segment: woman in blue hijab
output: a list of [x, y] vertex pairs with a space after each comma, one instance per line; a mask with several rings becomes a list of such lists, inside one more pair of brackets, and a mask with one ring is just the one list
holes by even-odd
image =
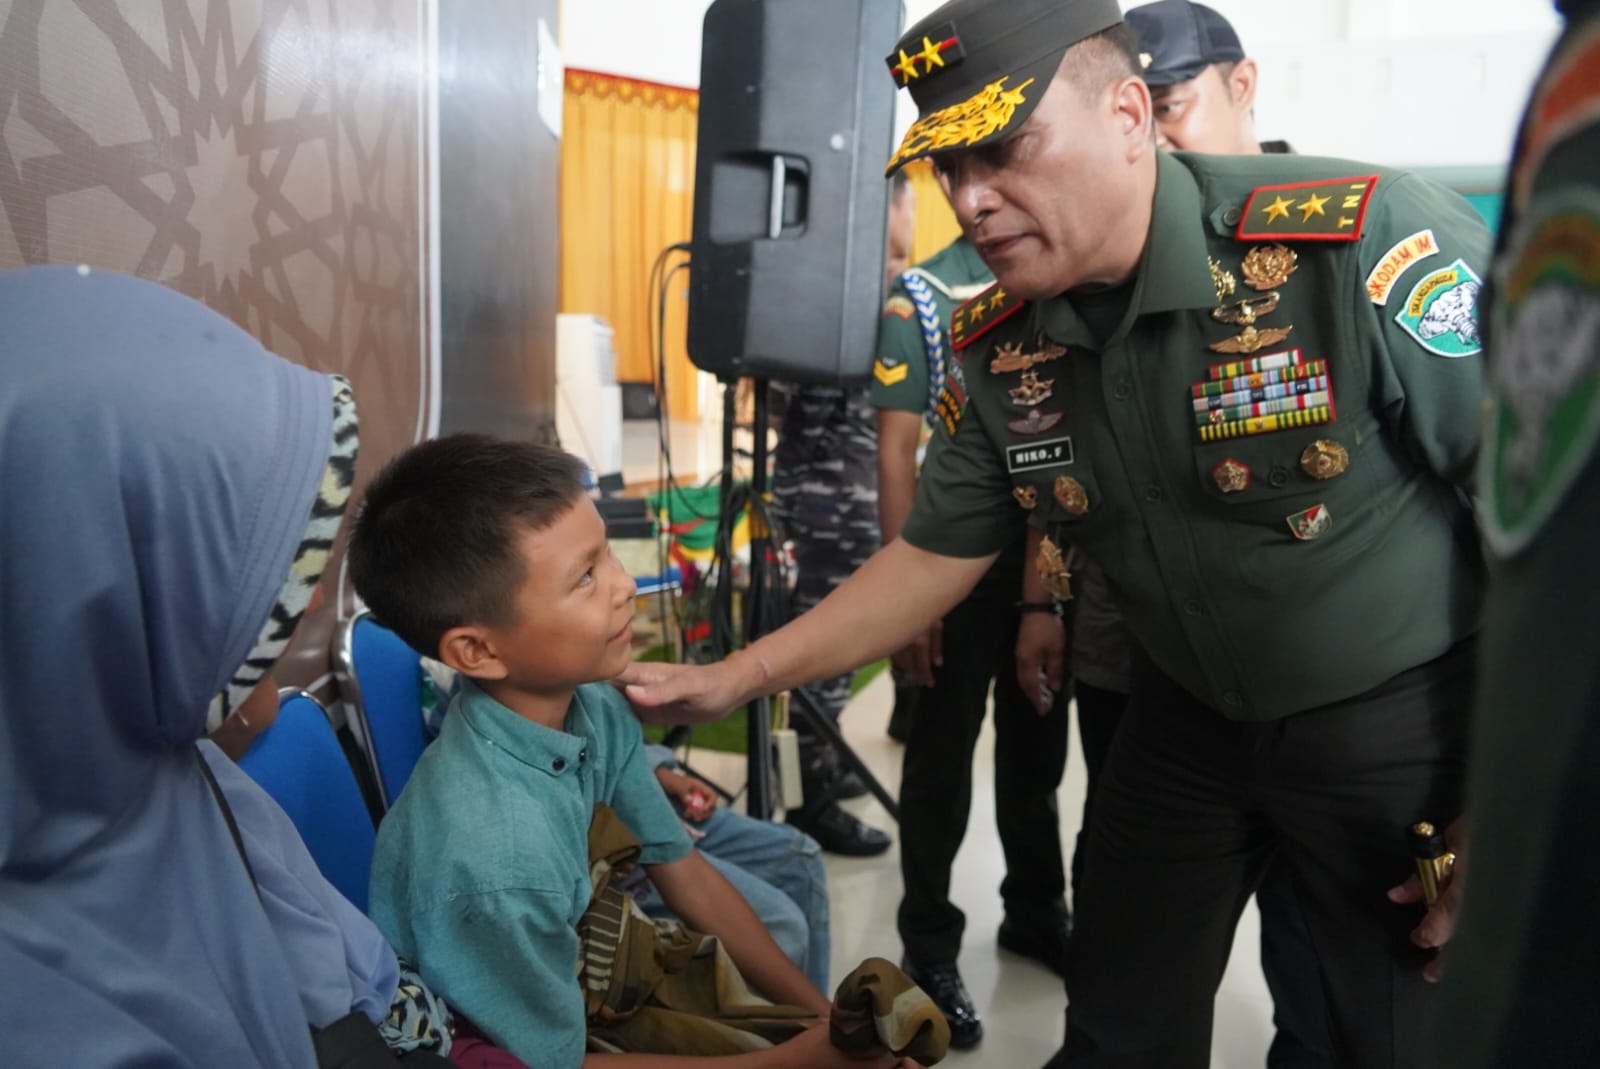
[[[395, 958], [371, 924], [320, 877], [286, 816], [201, 735], [240, 702], [281, 653], [323, 570], [353, 481], [357, 423], [347, 384], [278, 359], [221, 316], [164, 287], [111, 273], [67, 268], [32, 268], [0, 274], [0, 1002], [21, 1025], [0, 1042], [0, 1063], [30, 1067], [315, 1067], [311, 1031], [357, 1012], [380, 1021], [396, 990]], [[224, 797], [240, 834], [231, 834]]]

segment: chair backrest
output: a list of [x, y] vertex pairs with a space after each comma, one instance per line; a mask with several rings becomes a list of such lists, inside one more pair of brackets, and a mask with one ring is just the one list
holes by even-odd
[[322, 705], [303, 691], [287, 689], [280, 691], [279, 713], [273, 724], [260, 734], [239, 761], [240, 767], [286, 811], [324, 877], [364, 913], [368, 902], [368, 882], [376, 834], [359, 786]]
[[353, 725], [367, 752], [385, 809], [393, 805], [429, 741], [422, 717], [422, 668], [420, 655], [389, 630], [376, 622], [368, 612], [361, 612], [343, 627], [335, 656]]

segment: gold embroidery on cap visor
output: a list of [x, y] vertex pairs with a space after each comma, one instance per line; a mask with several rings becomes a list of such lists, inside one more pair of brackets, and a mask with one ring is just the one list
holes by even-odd
[[911, 160], [945, 149], [971, 146], [1007, 128], [1019, 107], [1027, 103], [1025, 92], [1036, 80], [1031, 78], [1010, 90], [1005, 88], [1009, 75], [988, 84], [976, 94], [964, 101], [920, 118], [911, 127], [884, 171], [888, 175]]

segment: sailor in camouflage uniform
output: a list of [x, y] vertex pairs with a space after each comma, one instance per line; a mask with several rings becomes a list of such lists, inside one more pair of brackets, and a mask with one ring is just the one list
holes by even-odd
[[[1000, 890], [1006, 913], [997, 938], [1001, 946], [1063, 972], [1069, 931], [1056, 792], [1066, 766], [1068, 727], [1065, 690], [1054, 692], [1043, 716], [1019, 686], [1015, 655], [1024, 546], [1020, 537], [1005, 551], [969, 596], [914, 646], [895, 654], [895, 665], [920, 685], [906, 743], [900, 797], [902, 897], [897, 919], [908, 973], [939, 1005], [951, 1025], [952, 1047], [969, 1048], [981, 1040], [982, 1023], [962, 981], [957, 962], [966, 918], [950, 898], [951, 870], [965, 831], [971, 804], [973, 754], [992, 688], [995, 713], [995, 815], [1007, 866]], [[915, 492], [917, 444], [924, 421], [939, 423], [938, 400], [947, 376], [962, 374], [947, 343], [947, 326], [955, 306], [989, 288], [994, 279], [970, 242], [961, 237], [896, 280], [880, 322], [871, 398], [879, 410], [879, 512], [886, 541], [897, 537]], [[1025, 609], [1042, 612], [1059, 632], [1054, 606], [1046, 599]]]
[[1414, 866], [1405, 830], [1424, 819], [1445, 827], [1459, 817], [1483, 573], [1470, 500], [1483, 394], [1476, 304], [1491, 244], [1483, 221], [1461, 197], [1415, 174], [1351, 161], [1280, 155], [1217, 157], [1157, 151], [1137, 43], [1114, 0], [953, 0], [908, 30], [887, 63], [921, 111], [889, 167], [932, 155], [961, 223], [998, 282], [952, 317], [965, 382], [946, 381], [939, 404], [959, 418], [936, 430], [904, 531], [811, 613], [713, 666], [636, 666], [629, 695], [661, 715], [694, 720], [807, 675], [831, 673], [900, 646], [959, 601], [1027, 524], [1052, 533], [1034, 563], [1052, 588], [1067, 595], [1063, 545], [1080, 545], [1105, 572], [1135, 643], [1134, 691], [1101, 777], [1071, 952], [1067, 1040], [1052, 1067], [1198, 1069], [1208, 1066], [1213, 1002], [1240, 914], [1269, 859], [1290, 865], [1321, 964], [1336, 1058], [1363, 1069], [1428, 1064], [1429, 952], [1409, 939], [1424, 911], [1385, 896]]
[[1418, 942], [1434, 946], [1448, 937], [1453, 892], [1465, 892], [1459, 932], [1444, 955], [1437, 1065], [1465, 1069], [1590, 1066], [1600, 1057], [1600, 923], [1600, 854], [1593, 843], [1600, 816], [1600, 647], [1594, 618], [1600, 568], [1600, 243], [1600, 2], [1566, 0], [1566, 28], [1533, 92], [1510, 173], [1485, 325], [1491, 406], [1478, 482], [1482, 523], [1495, 564], [1486, 610], [1469, 795], [1467, 864], [1461, 881], [1418, 929]]
[[[876, 415], [865, 385], [819, 386], [774, 383], [775, 405], [782, 413], [774, 459], [772, 512], [782, 534], [795, 548], [797, 582], [791, 597], [791, 615], [799, 616], [814, 607], [880, 547], [877, 512]], [[871, 856], [885, 852], [892, 841], [886, 833], [865, 824], [839, 806], [838, 800], [866, 793], [858, 777], [841, 767], [838, 756], [801, 716], [792, 721], [800, 742], [804, 805], [787, 813], [786, 820], [812, 836], [826, 851], [853, 856]], [[907, 265], [914, 221], [910, 186], [901, 176], [892, 186], [888, 275], [898, 274]], [[836, 723], [850, 697], [852, 673], [847, 671], [797, 687], [792, 697]]]

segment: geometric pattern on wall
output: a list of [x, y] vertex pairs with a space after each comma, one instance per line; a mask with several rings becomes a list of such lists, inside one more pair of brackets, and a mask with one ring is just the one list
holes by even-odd
[[[85, 263], [151, 278], [205, 302], [289, 360], [352, 379], [361, 416], [360, 482], [418, 437], [432, 384], [428, 381], [425, 254], [424, 103], [431, 62], [424, 22], [436, 0], [0, 0], [0, 270], [28, 264]], [[305, 619], [277, 673], [279, 683], [305, 685], [325, 676], [328, 646], [343, 589], [318, 613]]]
[[156, 279], [209, 304], [288, 359], [353, 378], [362, 415], [364, 460], [377, 460], [412, 441], [426, 378], [422, 256], [424, 192], [419, 177], [424, 77], [423, 0], [0, 0], [0, 265], [84, 262]]

